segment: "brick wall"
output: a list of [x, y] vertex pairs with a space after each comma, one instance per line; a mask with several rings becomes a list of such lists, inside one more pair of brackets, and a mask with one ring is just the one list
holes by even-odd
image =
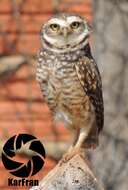
[[[28, 133], [32, 134], [42, 140], [51, 140], [55, 139], [55, 131], [50, 115], [48, 107], [43, 102], [39, 88], [35, 80], [35, 73], [36, 61], [30, 58], [29, 62], [30, 64], [25, 65], [20, 69], [5, 83], [0, 83], [0, 142], [3, 142], [15, 134], [20, 133]], [[78, 13], [84, 16], [90, 21], [92, 20], [91, 7], [91, 0], [80, 0], [76, 2], [75, 0], [62, 0], [60, 5], [56, 7], [56, 6], [52, 0], [16, 0], [18, 1], [10, 0], [0, 0], [0, 54], [2, 55], [17, 54], [21, 53], [35, 55], [37, 51], [40, 46], [39, 35], [40, 28], [44, 21], [49, 17], [57, 10], [69, 12], [73, 12]], [[0, 189], [4, 189], [8, 190], [12, 188], [7, 187], [7, 178], [9, 174], [4, 168], [0, 161], [0, 174], [1, 178], [0, 183]], [[55, 165], [55, 161], [47, 157], [45, 165], [44, 170], [41, 171], [34, 177], [39, 179], [44, 175]], [[56, 129], [58, 134], [57, 138], [63, 140], [69, 140], [69, 134], [67, 130], [62, 126]], [[20, 189], [19, 187], [14, 189]]]
[[[48, 1], [42, 0], [20, 0], [16, 1], [10, 0], [1, 0], [0, 3], [0, 53], [15, 53], [15, 52], [35, 54], [39, 46], [39, 35], [40, 28], [43, 22], [55, 12], [56, 8], [54, 4], [54, 0], [46, 0]], [[88, 20], [91, 20], [91, 4], [90, 0], [77, 0], [76, 2], [80, 2], [81, 3], [76, 3], [72, 0], [63, 0], [61, 4], [57, 7], [57, 10], [69, 12], [74, 12], [79, 13], [82, 15], [86, 16]]]

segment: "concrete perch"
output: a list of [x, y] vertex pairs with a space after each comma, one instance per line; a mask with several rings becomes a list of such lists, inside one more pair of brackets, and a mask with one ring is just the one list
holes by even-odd
[[76, 155], [70, 160], [66, 163], [65, 163], [60, 166], [59, 164], [54, 167], [40, 182], [39, 186], [37, 187], [33, 187], [29, 190], [104, 190], [99, 183], [93, 173], [89, 166], [88, 162], [79, 155]]

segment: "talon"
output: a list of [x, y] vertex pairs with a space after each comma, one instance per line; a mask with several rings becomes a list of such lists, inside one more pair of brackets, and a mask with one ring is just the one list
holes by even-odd
[[73, 157], [77, 154], [81, 154], [79, 155], [83, 156], [82, 153], [82, 149], [80, 148], [71, 148], [73, 149], [64, 154], [62, 158], [59, 162], [59, 164], [60, 166], [65, 163], [67, 162]]

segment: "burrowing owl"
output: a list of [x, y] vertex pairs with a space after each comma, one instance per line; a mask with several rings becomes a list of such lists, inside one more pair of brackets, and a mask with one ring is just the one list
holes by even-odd
[[66, 127], [72, 130], [76, 135], [72, 147], [69, 152], [70, 154], [78, 151], [85, 147], [86, 148], [96, 147], [98, 143], [98, 137], [99, 133], [103, 127], [104, 113], [102, 91], [102, 87], [100, 74], [96, 64], [91, 54], [89, 43], [90, 28], [86, 20], [80, 16], [75, 14], [60, 14], [54, 16], [46, 22], [43, 26], [41, 30], [41, 39], [43, 46], [40, 51], [38, 56], [37, 77], [45, 100], [49, 106], [55, 120], [56, 121], [63, 121]]

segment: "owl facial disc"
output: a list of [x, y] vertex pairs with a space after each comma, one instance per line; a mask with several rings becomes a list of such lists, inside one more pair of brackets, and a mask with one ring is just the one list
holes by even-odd
[[49, 50], [60, 53], [71, 52], [81, 48], [85, 46], [88, 42], [88, 40], [90, 32], [90, 27], [85, 19], [78, 15], [72, 14], [60, 14], [58, 15], [57, 15], [48, 20], [48, 22], [43, 25], [41, 32], [41, 39], [43, 43], [43, 47]]

